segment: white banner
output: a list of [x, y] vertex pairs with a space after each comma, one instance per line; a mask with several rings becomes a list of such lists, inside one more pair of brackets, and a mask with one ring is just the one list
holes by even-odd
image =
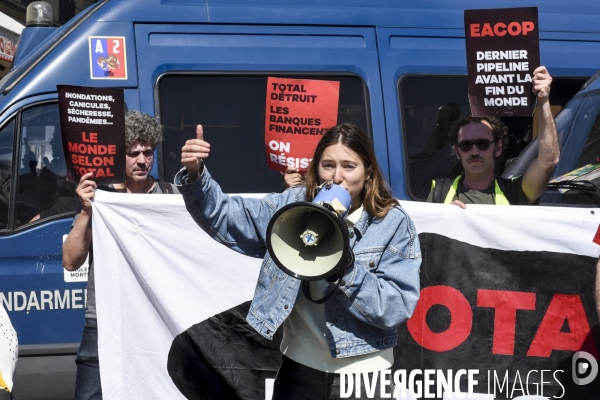
[[[99, 348], [103, 399], [185, 399], [173, 383], [167, 371], [167, 357], [174, 338], [195, 324], [252, 299], [261, 260], [240, 255], [213, 240], [197, 226], [185, 208], [182, 195], [126, 195], [97, 190], [93, 215], [93, 237], [99, 337]], [[414, 222], [418, 232], [432, 232], [481, 247], [527, 251], [543, 251], [598, 256], [599, 248], [592, 240], [600, 222], [598, 210], [587, 209], [519, 206], [467, 206], [466, 211], [451, 205], [402, 202]]]
[[0, 301], [0, 391], [6, 391], [11, 392], [13, 388], [13, 375], [16, 367], [18, 356], [18, 340], [15, 329], [13, 327], [6, 311]]

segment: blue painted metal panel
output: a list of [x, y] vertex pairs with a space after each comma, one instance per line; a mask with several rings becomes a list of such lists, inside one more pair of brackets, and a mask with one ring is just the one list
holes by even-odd
[[[64, 44], [59, 45], [53, 54], [42, 61], [19, 86], [22, 90], [0, 100], [0, 109], [4, 109], [16, 99], [33, 94], [24, 89], [35, 86], [38, 93], [49, 90], [54, 91], [53, 86], [58, 83], [73, 83], [79, 80], [82, 84], [110, 86], [111, 82], [85, 80], [89, 63], [86, 37], [93, 35], [109, 35], [126, 36], [129, 43], [130, 77], [126, 82], [113, 81], [115, 85], [131, 87], [136, 85], [134, 58], [135, 50], [130, 40], [133, 23], [232, 23], [257, 25], [274, 24], [345, 26], [444, 28], [462, 30], [464, 9], [498, 7], [497, 3], [490, 0], [467, 0], [451, 2], [443, 0], [424, 0], [409, 2], [399, 2], [391, 0], [378, 0], [366, 3], [356, 0], [341, 3], [335, 0], [321, 1], [313, 0], [304, 2], [264, 0], [250, 3], [243, 0], [111, 0], [98, 9], [90, 18], [77, 29]], [[578, 32], [591, 36], [586, 40], [594, 40], [600, 31], [597, 22], [600, 6], [595, 0], [576, 0], [566, 3], [562, 0], [543, 1], [536, 0], [526, 5], [539, 7], [541, 33]], [[522, 5], [520, 0], [507, 0], [502, 3], [502, 7], [517, 7]], [[56, 34], [53, 39], [49, 37], [40, 50], [51, 45], [60, 34]], [[75, 18], [58, 31], [64, 31], [74, 24]], [[39, 58], [41, 53], [36, 52], [32, 58]]]
[[7, 108], [2, 110], [2, 112], [0, 115], [0, 125], [3, 125], [7, 118], [11, 117], [15, 113], [20, 109], [28, 105], [33, 103], [40, 102], [57, 99], [57, 93], [48, 93], [24, 99], [21, 99]]
[[209, 23], [207, 0], [110, 0], [99, 12], [94, 15], [95, 21], [110, 22], [155, 22], [170, 23], [174, 22], [191, 23]]
[[40, 45], [49, 37], [54, 34], [57, 28], [53, 27], [32, 27], [29, 29], [24, 29], [19, 39], [17, 47], [19, 51], [16, 54], [13, 60], [12, 68], [17, 67], [26, 56], [34, 51], [36, 47]]
[[390, 164], [390, 184], [395, 197], [408, 200], [405, 152], [403, 147], [398, 88], [398, 81], [404, 74], [438, 74], [449, 75], [466, 74], [466, 58], [464, 38], [416, 37], [399, 36], [407, 32], [399, 32], [393, 28], [383, 28], [377, 30], [379, 47], [386, 122], [386, 129], [388, 133], [388, 148]]
[[540, 39], [540, 52], [541, 64], [546, 66], [553, 76], [590, 76], [594, 74], [600, 66], [600, 39], [596, 41], [585, 41], [577, 42], [569, 40], [548, 40]]
[[[427, 27], [463, 28], [463, 10], [504, 7], [524, 7], [522, 0], [505, 0], [500, 4], [492, 0], [461, 0], [457, 1], [437, 0], [419, 0], [408, 2], [401, 2], [393, 0], [375, 0], [367, 2], [360, 0], [352, 0], [341, 2], [337, 0], [311, 0], [307, 1], [287, 0], [282, 1], [272, 0], [253, 1], [241, 0], [111, 0], [93, 17], [98, 21], [169, 22], [200, 23], [285, 24], [297, 25]], [[595, 0], [575, 0], [567, 3], [562, 0], [532, 0], [525, 6], [538, 6], [540, 15], [540, 28], [545, 31], [563, 31], [598, 32], [596, 17], [600, 12], [600, 6]]]
[[63, 235], [69, 234], [72, 218], [64, 218], [32, 227], [24, 231], [7, 236], [0, 237], [0, 297], [16, 330], [21, 345], [31, 344], [71, 343], [80, 341], [84, 320], [85, 288], [87, 282], [65, 283], [62, 261], [62, 249]]
[[[338, 0], [309, 0], [305, 1], [289, 0], [260, 0], [250, 2], [246, 0], [111, 0], [92, 17], [97, 21], [110, 22], [141, 22], [224, 23], [294, 25], [420, 27], [435, 28], [463, 28], [463, 10], [504, 7], [524, 7], [522, 0], [505, 0], [500, 4], [492, 0], [416, 0], [412, 2], [391, 0], [374, 0], [367, 2], [360, 0], [350, 0], [342, 2]], [[567, 3], [562, 0], [531, 0], [525, 6], [538, 6], [540, 15], [540, 28], [545, 31], [562, 31], [599, 32], [596, 16], [600, 13], [600, 5], [594, 0], [574, 0]]]
[[[69, 233], [72, 220], [72, 216], [49, 222], [30, 225], [16, 233], [0, 235], [0, 299], [8, 313], [15, 328], [21, 345], [37, 344], [36, 345], [80, 342], [84, 321], [85, 290], [87, 282], [65, 282], [62, 261], [62, 248], [63, 236]], [[0, 121], [1, 126], [5, 119], [11, 117], [20, 109], [28, 105], [58, 98], [55, 92], [20, 101], [5, 110]], [[130, 109], [140, 109], [138, 90], [125, 89], [125, 100]]]
[[314, 0], [300, 2], [268, 0], [249, 2], [245, 0], [209, 0], [208, 12], [210, 23], [243, 23], [336, 25], [443, 28], [463, 28], [463, 11], [467, 9], [504, 8], [530, 6], [537, 6], [539, 10], [540, 29], [547, 31], [599, 32], [596, 15], [600, 14], [600, 5], [595, 0], [583, 0], [566, 2], [562, 0], [553, 0], [549, 1], [537, 0], [530, 1], [525, 4], [520, 0], [505, 0], [500, 3], [492, 0], [461, 0], [457, 1], [437, 0], [400, 1], [388, 0], [375, 0], [367, 2], [360, 0], [354, 0], [341, 2], [333, 0], [326, 1]]
[[385, 130], [375, 30], [368, 28], [335, 28], [313, 27], [191, 25], [158, 25], [140, 24], [135, 27], [139, 60], [144, 60], [144, 68], [139, 71], [141, 111], [154, 114], [156, 100], [152, 91], [156, 81], [161, 74], [172, 71], [226, 72], [303, 73], [323, 74], [332, 73], [349, 73], [359, 76], [368, 88], [368, 101], [371, 113], [373, 137], [378, 157], [384, 171], [388, 172]]
[[[15, 328], [21, 345], [34, 344], [72, 343], [80, 341], [84, 320], [84, 307], [86, 282], [65, 283], [62, 262], [62, 239], [70, 230], [72, 216], [45, 223], [34, 224], [18, 232], [0, 235], [0, 300], [4, 305]], [[33, 97], [18, 102], [3, 112], [1, 126], [5, 119], [13, 115], [21, 108], [27, 105], [57, 98], [57, 94], [53, 93]], [[73, 295], [75, 298], [75, 306], [80, 308], [72, 308]], [[69, 306], [66, 305], [65, 296], [69, 297]]]
[[[38, 94], [56, 92], [56, 84], [66, 84], [97, 87], [136, 87], [138, 82], [136, 52], [132, 24], [114, 23], [100, 23], [90, 20], [83, 24], [77, 32], [57, 47], [54, 52], [44, 59], [7, 95], [0, 98], [0, 110], [4, 110], [18, 100]], [[127, 65], [127, 79], [91, 79], [91, 62], [95, 62], [90, 55], [89, 36], [125, 36]], [[24, 60], [24, 64], [28, 61]]]

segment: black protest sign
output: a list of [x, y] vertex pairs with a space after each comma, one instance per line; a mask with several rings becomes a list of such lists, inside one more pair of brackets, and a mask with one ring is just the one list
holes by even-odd
[[531, 116], [535, 107], [535, 96], [532, 92], [532, 72], [540, 65], [538, 11], [536, 7], [524, 8], [465, 10], [464, 17], [469, 87], [468, 91], [472, 114], [476, 116], [496, 115], [501, 116]]
[[124, 182], [125, 163], [125, 130], [124, 95], [122, 89], [112, 88], [98, 88], [62, 85], [58, 85], [60, 119], [64, 151], [67, 159], [67, 178], [77, 183], [83, 175], [89, 172], [93, 173], [92, 179], [98, 184], [112, 184]]

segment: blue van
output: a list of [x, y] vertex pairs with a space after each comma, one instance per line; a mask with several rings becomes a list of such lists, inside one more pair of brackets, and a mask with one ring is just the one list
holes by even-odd
[[[356, 1], [195, 0], [100, 0], [59, 28], [39, 26], [40, 20], [25, 29], [21, 37], [12, 71], [0, 83], [0, 299], [18, 333], [20, 347], [13, 399], [66, 399], [73, 398], [75, 370], [74, 358], [83, 329], [87, 274], [85, 266], [71, 274], [61, 267], [61, 246], [71, 224], [77, 202], [73, 184], [66, 181], [57, 104], [57, 84], [123, 88], [128, 108], [158, 116], [166, 130], [153, 175], [170, 181], [179, 167], [180, 148], [187, 138], [194, 137], [196, 123], [202, 123], [213, 150], [207, 163], [226, 193], [263, 193], [281, 190], [281, 174], [267, 168], [264, 155], [265, 96], [268, 76], [340, 81], [338, 122], [358, 123], [372, 138], [379, 160], [397, 199], [422, 201], [427, 197], [432, 179], [456, 175], [459, 167], [446, 138], [449, 125], [469, 110], [463, 16], [464, 9], [498, 7], [498, 2], [470, 0], [455, 2], [437, 0], [402, 2], [391, 0]], [[554, 77], [551, 96], [554, 111], [560, 111], [600, 65], [600, 5], [594, 0], [533, 0], [523, 4], [517, 1], [502, 2], [502, 7], [539, 6], [541, 61]], [[564, 151], [557, 173], [570, 170], [599, 143], [598, 114], [600, 90], [596, 81], [575, 98], [558, 119]], [[504, 118], [511, 135], [506, 159], [515, 158], [533, 141], [537, 121], [536, 116]], [[93, 38], [106, 40], [112, 52], [123, 57], [124, 75], [98, 74]], [[528, 158], [523, 156], [510, 164], [509, 173], [525, 166]], [[582, 117], [584, 109], [594, 114], [594, 124]], [[564, 201], [548, 195], [546, 203]], [[575, 148], [586, 148], [580, 157]], [[590, 139], [583, 139], [586, 128]]]

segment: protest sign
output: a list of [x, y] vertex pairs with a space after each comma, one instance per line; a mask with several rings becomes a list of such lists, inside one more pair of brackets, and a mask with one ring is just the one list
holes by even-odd
[[493, 115], [502, 116], [531, 116], [535, 107], [535, 96], [532, 92], [532, 72], [540, 65], [539, 42], [538, 13], [536, 7], [520, 8], [473, 10], [465, 10], [464, 15], [469, 88], [468, 92], [472, 115], [477, 116]]
[[89, 172], [93, 172], [93, 178], [97, 184], [111, 184], [124, 182], [125, 161], [125, 140], [124, 99], [123, 90], [115, 88], [96, 88], [62, 85], [58, 85], [59, 102], [59, 109], [63, 146], [67, 162], [67, 177], [70, 181], [79, 182], [81, 176]]
[[284, 172], [287, 167], [294, 167], [301, 171], [306, 171], [313, 155], [315, 147], [327, 129], [336, 125], [337, 121], [340, 82], [335, 81], [292, 79], [269, 77], [267, 81], [266, 115], [265, 126], [265, 146], [269, 168]]

